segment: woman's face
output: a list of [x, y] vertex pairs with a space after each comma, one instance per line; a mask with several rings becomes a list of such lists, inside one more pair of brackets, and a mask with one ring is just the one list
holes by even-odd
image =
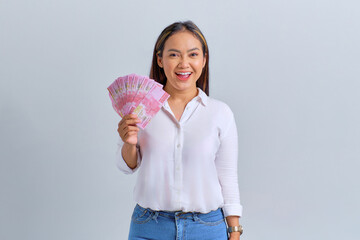
[[183, 92], [196, 89], [196, 82], [201, 75], [203, 67], [205, 66], [206, 60], [203, 53], [201, 43], [190, 31], [181, 31], [169, 37], [165, 43], [163, 52], [161, 57], [158, 56], [158, 65], [163, 68], [167, 79], [165, 89], [172, 91], [178, 91]]

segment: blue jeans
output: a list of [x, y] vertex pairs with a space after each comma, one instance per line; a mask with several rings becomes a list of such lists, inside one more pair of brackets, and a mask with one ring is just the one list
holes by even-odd
[[137, 204], [134, 209], [132, 216], [129, 235], [129, 240], [228, 240], [227, 229], [223, 212], [221, 208], [218, 209], [205, 214], [202, 213], [192, 212], [185, 213], [180, 211], [173, 212], [167, 211], [155, 211], [148, 208], [146, 209]]

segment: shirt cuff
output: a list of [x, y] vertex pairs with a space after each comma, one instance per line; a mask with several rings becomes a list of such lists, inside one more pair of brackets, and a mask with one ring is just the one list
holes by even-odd
[[243, 208], [242, 205], [238, 204], [225, 204], [222, 208], [224, 213], [224, 217], [231, 216], [237, 216], [241, 217], [242, 216], [242, 212]]
[[122, 156], [122, 152], [121, 154], [123, 143], [120, 137], [118, 144], [118, 148], [116, 153], [116, 157], [117, 167], [118, 167], [120, 171], [124, 172], [126, 174], [132, 174], [140, 167], [141, 163], [141, 155], [140, 150], [138, 145], [136, 146], [137, 154], [137, 166], [133, 169], [130, 168], [125, 161]]

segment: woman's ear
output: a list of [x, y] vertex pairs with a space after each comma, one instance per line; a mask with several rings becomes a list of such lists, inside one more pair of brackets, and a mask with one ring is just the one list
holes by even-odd
[[159, 56], [159, 54], [156, 54], [157, 58], [157, 63], [160, 68], [163, 68], [162, 61], [162, 57]]

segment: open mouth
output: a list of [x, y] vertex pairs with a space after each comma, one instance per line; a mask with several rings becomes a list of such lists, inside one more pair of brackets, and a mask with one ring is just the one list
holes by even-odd
[[190, 78], [188, 77], [190, 77], [192, 73], [190, 72], [177, 72], [176, 74], [178, 79], [182, 80], [186, 80]]

